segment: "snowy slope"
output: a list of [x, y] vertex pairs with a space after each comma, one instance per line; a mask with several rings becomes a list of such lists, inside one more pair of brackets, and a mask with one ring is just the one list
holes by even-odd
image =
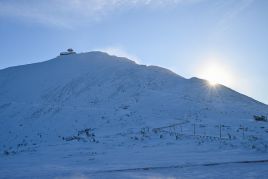
[[[214, 87], [209, 86], [206, 81], [196, 78], [186, 79], [164, 68], [153, 66], [139, 65], [129, 59], [112, 56], [101, 52], [90, 52], [57, 57], [51, 60], [39, 63], [8, 68], [0, 71], [0, 129], [1, 133], [0, 140], [1, 156], [12, 155], [12, 159], [0, 160], [0, 166], [14, 161], [24, 153], [32, 152], [39, 156], [55, 158], [54, 154], [58, 149], [67, 150], [68, 155], [74, 155], [75, 151], [85, 152], [83, 147], [91, 146], [89, 155], [93, 158], [100, 157], [97, 162], [102, 169], [104, 161], [114, 161], [119, 160], [117, 164], [122, 162], [122, 157], [126, 159], [129, 153], [122, 152], [128, 150], [136, 150], [142, 154], [143, 150], [149, 154], [153, 150], [165, 146], [164, 151], [180, 150], [187, 153], [191, 147], [195, 147], [209, 140], [209, 146], [200, 146], [200, 151], [223, 150], [222, 144], [217, 143], [219, 135], [219, 125], [225, 126], [220, 137], [232, 139], [226, 145], [228, 149], [245, 150], [251, 152], [257, 150], [266, 151], [268, 147], [267, 142], [268, 123], [254, 121], [253, 115], [268, 115], [268, 106], [221, 85]], [[114, 157], [109, 154], [121, 151], [123, 156]], [[148, 159], [143, 165], [157, 164]], [[181, 140], [181, 144], [174, 144], [174, 139]], [[179, 149], [175, 148], [182, 144], [185, 146]], [[206, 136], [211, 137], [207, 140], [201, 138]], [[195, 149], [190, 149], [191, 153], [196, 153]], [[161, 159], [160, 164], [167, 162]], [[82, 162], [83, 157], [77, 155]], [[138, 163], [142, 163], [142, 156]], [[143, 146], [149, 147], [146, 151]], [[242, 135], [241, 129], [244, 133], [241, 140]], [[112, 149], [107, 151], [107, 147]], [[152, 159], [155, 157], [148, 155]], [[168, 160], [172, 163], [176, 161]], [[133, 167], [137, 167], [134, 162]]]

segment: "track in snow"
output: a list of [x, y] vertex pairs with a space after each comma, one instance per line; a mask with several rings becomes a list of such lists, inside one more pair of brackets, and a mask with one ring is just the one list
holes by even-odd
[[254, 160], [248, 161], [250, 160], [243, 161], [239, 161], [221, 162], [210, 163], [198, 164], [180, 165], [167, 166], [153, 167], [147, 167], [135, 168], [123, 169], [111, 170], [107, 170], [91, 172], [89, 173], [95, 174], [102, 173], [106, 173], [123, 172], [139, 171], [146, 170], [151, 170], [166, 169], [170, 169], [192, 167], [209, 166], [214, 166], [230, 164], [242, 164], [259, 163], [268, 163], [268, 159], [264, 160]]

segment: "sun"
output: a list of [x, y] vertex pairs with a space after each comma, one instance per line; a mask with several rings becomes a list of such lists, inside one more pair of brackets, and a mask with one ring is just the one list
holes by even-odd
[[208, 64], [203, 67], [202, 66], [202, 70], [200, 74], [200, 77], [207, 80], [209, 85], [211, 86], [215, 86], [219, 84], [227, 85], [227, 86], [231, 85], [232, 81], [232, 78], [229, 71], [228, 70], [224, 65], [220, 64], [210, 63], [212, 64]]
[[215, 86], [219, 83], [217, 81], [213, 79], [209, 79], [208, 82], [210, 86]]
[[211, 86], [216, 86], [216, 85], [221, 83], [225, 80], [223, 79], [225, 75], [223, 71], [216, 65], [208, 65], [204, 70], [203, 75], [204, 77], [208, 82]]

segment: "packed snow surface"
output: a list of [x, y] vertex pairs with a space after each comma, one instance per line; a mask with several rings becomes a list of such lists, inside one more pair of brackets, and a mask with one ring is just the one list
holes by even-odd
[[[102, 178], [148, 178], [155, 177], [164, 178], [169, 177], [180, 178], [214, 178], [218, 176], [225, 178], [229, 176], [228, 169], [235, 168], [234, 175], [238, 171], [244, 172], [244, 177], [257, 177], [261, 178], [267, 176], [268, 144], [268, 122], [254, 120], [253, 115], [268, 116], [268, 106], [222, 85], [210, 86], [207, 81], [196, 78], [186, 79], [162, 67], [139, 65], [129, 59], [113, 56], [100, 52], [90, 52], [61, 56], [44, 62], [8, 68], [0, 71], [0, 143], [0, 178], [75, 178], [79, 177]], [[243, 161], [254, 161], [258, 163], [243, 163]], [[203, 171], [212, 171], [209, 173]], [[251, 169], [240, 168], [246, 167]]]

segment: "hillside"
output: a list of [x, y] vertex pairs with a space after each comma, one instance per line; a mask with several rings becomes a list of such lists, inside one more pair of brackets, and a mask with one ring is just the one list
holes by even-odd
[[[162, 67], [139, 65], [128, 59], [109, 55], [101, 52], [84, 53], [60, 56], [48, 61], [0, 70], [0, 143], [1, 158], [0, 163], [6, 176], [11, 174], [7, 171], [11, 167], [19, 167], [21, 162], [27, 158], [38, 166], [44, 166], [43, 170], [50, 171], [45, 165], [66, 165], [71, 168], [79, 165], [86, 166], [91, 171], [140, 167], [169, 165], [191, 163], [199, 163], [213, 161], [217, 158], [219, 162], [233, 159], [231, 156], [241, 159], [245, 156], [249, 158], [262, 158], [267, 155], [268, 145], [267, 141], [268, 127], [267, 122], [258, 122], [253, 119], [253, 115], [268, 115], [268, 106], [222, 85], [218, 85], [214, 87], [208, 85], [207, 81], [196, 78], [186, 79]], [[218, 152], [225, 152], [231, 157], [218, 156]], [[22, 169], [20, 175], [26, 177]], [[20, 165], [28, 166], [27, 162]], [[36, 172], [37, 168], [31, 170]]]

